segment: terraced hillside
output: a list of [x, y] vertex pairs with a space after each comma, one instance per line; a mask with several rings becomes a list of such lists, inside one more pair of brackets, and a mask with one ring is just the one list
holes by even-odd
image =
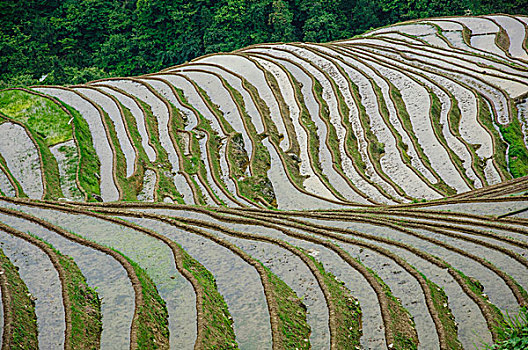
[[74, 86], [38, 86], [0, 91], [0, 316], [2, 348], [83, 349], [237, 349], [470, 349], [502, 339], [497, 327], [508, 314], [515, 315], [528, 303], [528, 81], [528, 17], [503, 15], [477, 17], [434, 18], [377, 29], [350, 40], [322, 44], [308, 43], [258, 44], [232, 53], [208, 55], [157, 73], [128, 78], [112, 78]]

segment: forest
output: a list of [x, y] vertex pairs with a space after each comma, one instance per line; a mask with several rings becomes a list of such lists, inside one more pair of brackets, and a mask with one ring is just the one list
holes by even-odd
[[0, 88], [37, 84], [73, 84], [106, 77], [135, 75], [153, 72], [162, 68], [182, 63], [205, 54], [238, 49], [255, 43], [300, 41], [323, 42], [351, 37], [371, 29], [410, 19], [438, 16], [495, 13], [526, 14], [528, 10], [528, 0], [277, 0], [35, 0], [2, 0], [0, 4]]

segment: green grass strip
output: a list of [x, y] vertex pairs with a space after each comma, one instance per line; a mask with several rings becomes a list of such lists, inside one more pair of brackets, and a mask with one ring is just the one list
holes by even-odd
[[[220, 138], [216, 132], [211, 128], [211, 122], [204, 117], [201, 113], [188, 103], [183, 91], [180, 89], [176, 89], [179, 98], [185, 106], [195, 111], [198, 119], [198, 123], [195, 129], [205, 131], [209, 136], [207, 143], [207, 147], [211, 150], [210, 155], [210, 162], [211, 176], [217, 179], [220, 184], [221, 184], [227, 192], [224, 182], [218, 180], [221, 178], [220, 164], [218, 152], [220, 145]], [[195, 167], [197, 167], [196, 172], [199, 172], [202, 178], [207, 182], [207, 170], [203, 160], [208, 154], [201, 154], [200, 147], [196, 132], [192, 130], [192, 140], [191, 144], [192, 150], [192, 154], [190, 159], [187, 158], [187, 164], [184, 159], [184, 164], [190, 172], [188, 174], [195, 174]], [[223, 203], [223, 202], [214, 191], [211, 190], [218, 202]], [[202, 197], [201, 201], [205, 203], [205, 201]], [[210, 189], [212, 187], [208, 184], [207, 185]]]
[[415, 324], [413, 318], [408, 311], [408, 310], [403, 307], [400, 300], [393, 295], [388, 285], [377, 275], [375, 271], [366, 266], [361, 261], [357, 261], [364, 265], [367, 270], [378, 282], [382, 287], [387, 298], [390, 317], [389, 324], [388, 323], [389, 330], [394, 336], [394, 340], [393, 349], [406, 350], [416, 350], [418, 345], [418, 337], [415, 328]]
[[[481, 122], [491, 135], [494, 140], [494, 153], [493, 157], [499, 168], [498, 170], [509, 179], [510, 173], [508, 169], [508, 162], [506, 157], [510, 156], [507, 153], [507, 145], [509, 144], [513, 146], [511, 142], [515, 143], [516, 133], [521, 130], [514, 127], [511, 130], [509, 126], [503, 126], [499, 125], [500, 133], [495, 128], [493, 118], [490, 109], [482, 96], [478, 95], [478, 108], [479, 106], [478, 120]], [[515, 160], [513, 158], [509, 157], [510, 162]], [[513, 124], [517, 118], [513, 117]], [[513, 147], [510, 147], [510, 155], [512, 150]], [[501, 133], [504, 138], [504, 142], [501, 137]], [[512, 164], [510, 163], [510, 169], [512, 169]], [[522, 135], [521, 137], [521, 143], [522, 141]]]
[[142, 139], [137, 127], [136, 121], [130, 110], [121, 104], [123, 112], [123, 118], [130, 136], [131, 141], [134, 147], [137, 152], [136, 171], [131, 177], [127, 179], [128, 184], [134, 191], [134, 196], [131, 200], [137, 200], [137, 194], [139, 194], [143, 186], [143, 182], [145, 171], [147, 167], [153, 167], [142, 145]]
[[[4, 253], [0, 248], [0, 264], [5, 276], [3, 276], [7, 282], [6, 288], [9, 290], [10, 300], [9, 310], [12, 310], [12, 316], [11, 324], [12, 334], [10, 334], [10, 339], [2, 339], [3, 344], [10, 344], [11, 349], [38, 349], [38, 336], [37, 323], [35, 311], [35, 306], [28, 289], [18, 273], [18, 268], [14, 266]], [[4, 305], [4, 318], [8, 317], [7, 310]]]
[[454, 317], [449, 308], [448, 303], [448, 298], [443, 289], [430, 280], [423, 274], [421, 273], [422, 277], [426, 280], [427, 285], [428, 285], [431, 292], [432, 300], [446, 334], [446, 342], [448, 349], [458, 350], [458, 349], [462, 350], [463, 347], [458, 338], [458, 333], [457, 328]]
[[[342, 172], [342, 165], [341, 155], [339, 151], [339, 145], [336, 130], [330, 121], [329, 108], [322, 94], [322, 85], [316, 80], [314, 80], [314, 90], [316, 99], [318, 100], [321, 106], [320, 111], [320, 115], [323, 120], [325, 120], [328, 127], [328, 141], [334, 162], [337, 168]], [[357, 145], [357, 140], [352, 132], [346, 141], [348, 146], [353, 150], [352, 154], [354, 163], [363, 171], [367, 168], [361, 157]]]
[[[353, 82], [349, 80], [352, 95], [358, 107], [359, 118], [368, 144], [368, 152], [373, 159], [372, 163], [377, 172], [384, 180], [392, 185], [400, 195], [404, 196], [405, 194], [402, 188], [391, 179], [383, 170], [381, 164], [381, 159], [385, 153], [385, 145], [379, 141], [376, 135], [372, 131], [370, 124], [370, 118], [365, 107], [361, 101], [361, 98], [358, 86]], [[353, 134], [350, 122], [346, 123], [350, 131], [349, 135]], [[343, 105], [345, 100], [341, 97]], [[346, 121], [349, 118], [345, 118]], [[346, 77], [345, 73], [343, 73]]]
[[[168, 160], [168, 155], [164, 148], [161, 145], [159, 140], [158, 125], [157, 120], [154, 116], [149, 105], [142, 101], [138, 100], [145, 112], [145, 122], [148, 134], [149, 134], [151, 143], [156, 150], [158, 156], [156, 160], [153, 164], [155, 167], [159, 169], [158, 174], [159, 179], [158, 180], [157, 197], [160, 202], [167, 196], [173, 198], [178, 204], [185, 204], [182, 196], [178, 191], [169, 170], [173, 169]], [[148, 159], [145, 155], [144, 162]]]
[[331, 296], [331, 302], [334, 304], [336, 313], [337, 339], [334, 340], [338, 349], [355, 349], [361, 347], [360, 338], [362, 335], [362, 323], [361, 319], [362, 315], [361, 309], [358, 301], [352, 295], [349, 289], [345, 287], [344, 282], [338, 280], [335, 275], [325, 270], [323, 264], [307, 253], [303, 249], [298, 248], [314, 262], [322, 276]]
[[[19, 122], [25, 126], [35, 141], [37, 150], [42, 159], [44, 180], [45, 182], [43, 185], [45, 189], [45, 198], [43, 199], [56, 200], [64, 196], [61, 189], [60, 182], [60, 176], [57, 161], [49, 149], [47, 144], [39, 132], [38, 133], [23, 122]], [[0, 123], [7, 120], [0, 115]]]
[[[18, 181], [13, 175], [7, 165], [7, 163], [4, 157], [0, 153], [0, 168], [4, 171], [5, 171], [8, 176], [12, 179], [13, 179], [15, 187], [16, 187], [16, 191], [18, 191], [18, 197], [28, 198], [26, 197], [28, 197], [24, 192], [22, 187]], [[0, 117], [0, 124], [2, 120]]]
[[476, 148], [469, 144], [464, 140], [460, 134], [460, 127], [461, 113], [460, 109], [458, 105], [458, 101], [450, 93], [450, 97], [452, 105], [448, 115], [449, 125], [451, 133], [456, 136], [458, 140], [466, 145], [469, 152], [471, 153], [473, 161], [473, 168], [478, 177], [483, 181], [483, 185], [487, 184], [486, 177], [484, 171], [485, 164], [479, 157], [476, 153]]
[[31, 133], [33, 137], [36, 142], [40, 155], [42, 159], [43, 169], [42, 169], [44, 177], [46, 193], [44, 199], [49, 200], [56, 200], [60, 198], [64, 197], [60, 184], [61, 183], [59, 170], [57, 161], [51, 152], [47, 145], [45, 141], [40, 135], [30, 128], [28, 127], [29, 132]]
[[[249, 92], [255, 103], [259, 111], [266, 129], [265, 133], [260, 138], [264, 138], [269, 135], [269, 141], [277, 146], [276, 148], [280, 154], [286, 165], [285, 169], [288, 173], [293, 181], [298, 187], [303, 188], [303, 183], [306, 178], [300, 175], [299, 164], [292, 156], [285, 154], [279, 146], [281, 141], [284, 137], [280, 135], [275, 124], [271, 118], [270, 111], [267, 105], [260, 95], [256, 87], [245, 81], [243, 83]], [[269, 203], [276, 207], [276, 201]]]
[[0, 112], [22, 123], [41, 136], [45, 141], [47, 146], [51, 146], [72, 139], [72, 128], [69, 122], [70, 116], [61, 109], [57, 104], [46, 98], [20, 90], [5, 90], [0, 92]]
[[522, 177], [528, 175], [528, 150], [524, 142], [522, 129], [519, 121], [517, 117], [517, 110], [512, 115], [512, 121], [507, 125], [503, 125], [499, 124], [499, 128], [505, 141], [510, 145], [510, 147], [507, 155], [509, 159], [510, 171], [513, 177], [516, 178]]
[[70, 343], [72, 349], [97, 349], [100, 345], [100, 338], [102, 330], [102, 325], [101, 302], [96, 291], [88, 286], [85, 278], [81, 271], [72, 258], [62, 254], [49, 243], [39, 238], [38, 236], [32, 235], [34, 237], [46, 243], [57, 256], [64, 272], [65, 284], [62, 288], [65, 288], [70, 300], [72, 330], [71, 335], [71, 339], [67, 339]]
[[[399, 116], [403, 127], [407, 132], [419, 156], [423, 161], [424, 165], [428, 168], [438, 181], [437, 184], [433, 184], [434, 187], [446, 195], [454, 194], [457, 192], [447, 185], [436, 173], [431, 164], [430, 160], [424, 151], [414, 131], [410, 116], [407, 111], [403, 98], [399, 90], [392, 86], [390, 93]], [[438, 104], [436, 106], [432, 106], [431, 115], [439, 114], [441, 106]], [[434, 95], [432, 91], [428, 92], [432, 95]], [[438, 102], [439, 102], [438, 98], [435, 96]], [[435, 100], [433, 98], [433, 105]]]
[[[116, 171], [116, 176], [119, 187], [122, 191], [122, 199], [126, 201], [136, 201], [139, 190], [143, 180], [143, 176], [138, 176], [138, 173], [133, 174], [130, 178], [127, 178], [127, 164], [125, 156], [121, 148], [114, 123], [107, 113], [108, 112], [103, 111], [103, 117], [107, 126], [108, 133], [110, 137], [110, 142], [112, 142], [115, 153]], [[123, 111], [127, 109], [122, 104], [121, 106]]]
[[130, 262], [141, 284], [143, 296], [144, 305], [139, 307], [138, 312], [138, 331], [137, 335], [138, 349], [143, 349], [148, 350], [153, 349], [168, 348], [169, 341], [168, 318], [168, 313], [165, 302], [160, 296], [154, 283], [145, 271], [135, 262], [121, 253], [129, 262]]
[[[442, 111], [442, 107], [441, 102], [437, 95], [428, 87], [424, 86], [428, 91], [432, 99], [431, 109], [431, 113], [430, 113], [432, 121], [431, 123], [433, 128], [434, 133], [439, 142], [443, 145], [448, 153], [459, 173], [465, 180], [473, 186], [474, 182], [467, 178], [464, 167], [460, 158], [456, 153], [452, 151], [447, 142], [444, 136], [442, 129], [442, 125], [440, 122], [440, 118]], [[446, 184], [441, 178], [440, 181], [434, 185], [436, 187], [444, 193], [448, 195], [452, 195], [457, 193], [455, 189]]]
[[[262, 69], [269, 84], [271, 90], [277, 101], [282, 119], [290, 142], [290, 148], [286, 152], [291, 152], [299, 156], [299, 150], [300, 148], [296, 136], [290, 113], [289, 108], [287, 104], [284, 99], [283, 95], [281, 91], [278, 83], [274, 75], [266, 69]], [[259, 65], [258, 63], [255, 64]]]
[[204, 316], [203, 341], [200, 345], [205, 349], [238, 349], [233, 326], [233, 321], [223, 296], [219, 293], [214, 276], [201, 264], [182, 249], [182, 253], [183, 267], [192, 273], [202, 287], [204, 292], [203, 297], [203, 312]]
[[272, 288], [272, 292], [274, 297], [277, 302], [279, 322], [279, 328], [281, 332], [281, 346], [285, 349], [310, 349], [310, 343], [309, 339], [311, 331], [310, 327], [307, 323], [306, 318], [306, 307], [291, 288], [284, 282], [263, 265], [268, 275]]
[[321, 166], [319, 155], [320, 144], [320, 140], [317, 132], [318, 128], [317, 126], [310, 116], [309, 111], [305, 103], [304, 96], [302, 92], [300, 84], [296, 80], [291, 74], [291, 73], [285, 70], [292, 80], [295, 89], [295, 93], [298, 99], [301, 111], [299, 121], [307, 133], [308, 141], [308, 148], [314, 171], [330, 190], [334, 195], [342, 200], [346, 201], [346, 199], [333, 187]]
[[522, 307], [518, 315], [512, 316], [508, 315], [504, 321], [500, 323], [497, 329], [499, 339], [495, 344], [491, 345], [486, 344], [484, 349], [489, 350], [524, 350], [528, 348], [528, 308]]
[[80, 154], [79, 155], [79, 159], [78, 176], [80, 185], [84, 190], [88, 196], [88, 201], [94, 201], [92, 194], [100, 195], [100, 161], [93, 145], [93, 140], [87, 123], [77, 110], [61, 102], [65, 108], [67, 108], [73, 117], [74, 131], [75, 138], [77, 142]]
[[241, 134], [237, 134], [231, 139], [231, 143], [228, 146], [228, 155], [233, 157], [232, 164], [232, 168], [240, 190], [241, 194], [250, 200], [257, 202], [257, 197], [262, 197], [266, 202], [271, 203], [275, 201], [275, 196], [272, 184], [267, 175], [271, 165], [271, 158], [268, 151], [261, 141], [252, 122], [251, 118], [247, 112], [243, 97], [240, 92], [232, 87], [225, 80], [223, 81], [234, 97], [235, 102], [240, 108], [242, 112], [242, 117], [247, 128], [248, 133], [251, 139], [255, 144], [255, 153], [251, 162], [252, 176], [246, 176], [245, 172], [247, 161], [244, 157], [248, 154], [240, 152], [243, 148], [244, 144]]
[[493, 304], [490, 303], [488, 297], [483, 294], [484, 288], [482, 284], [477, 280], [466, 275], [461, 271], [453, 268], [454, 271], [460, 275], [462, 279], [471, 290], [480, 298], [484, 300], [490, 307], [490, 311], [492, 312], [492, 316], [496, 324], [491, 326], [496, 326], [503, 322], [504, 320], [502, 312]]

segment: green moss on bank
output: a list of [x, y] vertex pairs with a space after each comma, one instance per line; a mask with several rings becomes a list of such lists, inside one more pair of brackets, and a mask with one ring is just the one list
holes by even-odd
[[69, 115], [56, 104], [49, 99], [21, 90], [5, 90], [0, 92], [0, 112], [22, 123], [41, 136], [45, 141], [47, 146], [51, 146], [72, 139], [72, 126], [68, 123], [70, 119]]
[[[7, 117], [22, 124], [31, 135], [36, 144], [35, 146], [40, 158], [42, 159], [43, 183], [45, 190], [45, 199], [55, 200], [64, 196], [61, 189], [59, 171], [57, 162], [55, 158], [52, 154], [49, 148], [45, 138], [43, 138], [42, 133], [37, 132], [28, 126], [27, 122], [20, 121], [7, 115]], [[0, 123], [9, 120], [0, 116]]]
[[131, 264], [141, 284], [144, 305], [139, 307], [138, 312], [138, 321], [137, 343], [138, 349], [143, 349], [147, 350], [154, 349], [167, 349], [169, 344], [168, 313], [165, 302], [160, 296], [154, 283], [148, 275], [137, 263], [125, 256], [125, 257]]
[[[149, 105], [142, 101], [138, 100], [142, 107], [145, 113], [145, 121], [147, 132], [150, 138], [150, 142], [156, 150], [157, 154], [157, 158], [152, 164], [157, 170], [158, 179], [157, 196], [158, 201], [162, 201], [167, 196], [171, 198], [181, 205], [185, 203], [182, 196], [177, 190], [171, 175], [172, 168], [168, 160], [168, 155], [164, 148], [161, 145], [159, 140], [158, 125], [157, 119], [153, 114]], [[148, 157], [143, 158], [143, 163], [147, 163]]]
[[93, 145], [93, 140], [87, 123], [75, 109], [63, 103], [63, 104], [68, 110], [73, 117], [74, 135], [78, 145], [79, 151], [79, 158], [78, 175], [79, 183], [81, 187], [87, 195], [89, 201], [94, 201], [92, 194], [100, 195], [100, 161]]
[[528, 175], [528, 150], [524, 142], [522, 129], [519, 121], [517, 117], [517, 112], [516, 110], [512, 112], [512, 121], [507, 125], [503, 125], [499, 124], [499, 128], [505, 141], [510, 145], [507, 156], [508, 156], [511, 175], [515, 178], [522, 177]]
[[325, 270], [323, 264], [308, 254], [302, 248], [297, 248], [300, 250], [312, 260], [323, 277], [325, 285], [330, 293], [331, 301], [335, 307], [336, 327], [336, 336], [335, 343], [338, 349], [355, 349], [361, 347], [360, 338], [362, 335], [362, 312], [358, 301], [352, 295], [349, 289], [345, 287], [344, 282], [339, 281], [333, 274]]
[[490, 303], [488, 297], [483, 293], [484, 289], [481, 283], [477, 280], [466, 275], [460, 270], [454, 269], [454, 271], [460, 275], [465, 283], [475, 294], [479, 298], [486, 302], [489, 307], [489, 311], [491, 312], [494, 323], [492, 326], [495, 327], [505, 320], [504, 319], [502, 313], [495, 305]]
[[71, 257], [63, 255], [48, 243], [47, 244], [58, 256], [59, 262], [64, 271], [65, 283], [65, 287], [71, 303], [71, 313], [72, 329], [71, 338], [69, 339], [72, 349], [97, 349], [100, 345], [100, 340], [102, 329], [102, 325], [101, 302], [96, 291], [88, 286], [85, 278], [79, 268]]
[[413, 319], [409, 312], [404, 308], [399, 299], [394, 296], [386, 283], [371, 269], [365, 266], [367, 270], [378, 282], [382, 287], [388, 302], [388, 309], [390, 318], [388, 323], [389, 331], [394, 337], [393, 349], [406, 350], [416, 350], [418, 345], [418, 337], [415, 328], [415, 324]]
[[[198, 123], [195, 129], [191, 132], [192, 138], [191, 146], [192, 150], [191, 158], [185, 156], [184, 166], [190, 175], [199, 174], [201, 178], [210, 189], [215, 198], [219, 203], [223, 204], [223, 202], [213, 190], [207, 181], [207, 169], [203, 160], [209, 155], [205, 154], [201, 154], [198, 138], [205, 137], [204, 135], [199, 135], [198, 132], [204, 132], [209, 135], [207, 142], [207, 147], [210, 151], [210, 158], [208, 158], [210, 164], [211, 176], [219, 182], [226, 192], [225, 184], [220, 180], [221, 176], [220, 164], [218, 152], [220, 145], [220, 138], [217, 133], [213, 130], [210, 123], [201, 113], [188, 103], [183, 91], [180, 89], [176, 89], [180, 102], [185, 106], [193, 110], [198, 119]], [[202, 197], [201, 201], [205, 204], [205, 199]]]
[[446, 342], [448, 349], [459, 350], [464, 349], [458, 338], [458, 332], [454, 317], [450, 310], [448, 306], [448, 298], [443, 289], [438, 286], [427, 278], [425, 275], [421, 274], [424, 278], [431, 291], [431, 295], [434, 307], [438, 314], [446, 335]]
[[[8, 334], [9, 338], [2, 339], [4, 345], [9, 344], [11, 349], [38, 349], [38, 336], [37, 323], [35, 311], [35, 304], [27, 287], [21, 278], [18, 272], [18, 268], [15, 267], [0, 248], [0, 261], [1, 269], [8, 284], [6, 286], [9, 292], [11, 298], [9, 308], [12, 312], [11, 317], [12, 317], [11, 324], [12, 333]], [[8, 317], [8, 308], [4, 307], [4, 319]]]
[[[267, 175], [267, 173], [271, 165], [271, 159], [268, 151], [261, 142], [261, 140], [257, 133], [250, 116], [247, 112], [243, 97], [240, 92], [233, 88], [224, 79], [224, 83], [231, 93], [235, 102], [239, 106], [242, 113], [242, 118], [249, 136], [254, 144], [254, 153], [250, 163], [245, 163], [246, 160], [241, 151], [244, 144], [241, 134], [237, 134], [232, 138], [228, 148], [228, 155], [235, 155], [240, 154], [241, 156], [235, 158], [232, 162], [236, 166], [232, 167], [235, 178], [238, 183], [241, 194], [248, 199], [258, 203], [260, 197], [270, 204], [275, 202], [275, 196], [272, 184]], [[246, 170], [248, 164], [252, 172], [251, 176], [246, 176]]]
[[296, 96], [299, 102], [300, 108], [301, 109], [299, 121], [306, 131], [308, 140], [308, 151], [310, 155], [311, 163], [314, 171], [318, 176], [336, 197], [346, 202], [346, 200], [332, 185], [324, 172], [323, 172], [319, 156], [320, 144], [320, 140], [317, 132], [318, 128], [317, 126], [310, 116], [309, 111], [305, 103], [303, 94], [300, 85], [290, 73], [286, 71], [290, 76], [293, 82]]
[[238, 349], [238, 347], [233, 327], [233, 321], [223, 296], [219, 293], [214, 276], [202, 265], [188, 254], [180, 247], [182, 253], [183, 267], [194, 275], [204, 292], [202, 305], [204, 318], [203, 337], [203, 343], [201, 345], [205, 349]]
[[[256, 87], [244, 81], [243, 83], [250, 94], [262, 118], [265, 129], [265, 133], [259, 136], [262, 138], [269, 137], [270, 142], [274, 144], [276, 149], [285, 165], [285, 169], [293, 182], [296, 185], [300, 188], [304, 188], [303, 185], [305, 178], [300, 174], [299, 165], [296, 159], [290, 155], [286, 154], [279, 145], [284, 136], [279, 133], [274, 122], [272, 121], [269, 109], [267, 105], [260, 95]], [[277, 205], [275, 201], [270, 203], [274, 206]]]
[[[432, 122], [431, 122], [435, 136], [444, 147], [448, 153], [453, 163], [457, 169], [461, 177], [465, 179], [465, 181], [473, 186], [473, 182], [467, 178], [462, 161], [458, 155], [450, 149], [444, 136], [442, 129], [442, 125], [440, 122], [440, 118], [442, 111], [442, 107], [440, 99], [438, 97], [430, 88], [426, 87], [431, 97], [432, 102], [430, 114]], [[446, 195], [453, 195], [457, 193], [455, 189], [446, 184], [439, 176], [438, 179], [438, 183], [434, 186]]]
[[448, 115], [448, 121], [451, 133], [456, 136], [458, 140], [466, 145], [466, 149], [471, 153], [472, 157], [473, 166], [472, 167], [477, 175], [485, 185], [487, 183], [484, 171], [484, 164], [476, 153], [476, 149], [470, 145], [461, 137], [460, 132], [460, 128], [461, 112], [459, 107], [458, 102], [454, 97], [450, 95], [452, 105]]
[[[124, 154], [121, 148], [121, 145], [117, 136], [114, 123], [107, 113], [103, 111], [103, 116], [113, 147], [115, 151], [115, 157], [116, 167], [115, 171], [117, 182], [122, 193], [122, 199], [126, 201], [135, 201], [142, 185], [143, 177], [143, 173], [135, 172], [131, 177], [127, 177], [127, 162]], [[122, 104], [121, 106], [124, 115], [126, 113], [131, 113]]]
[[267, 273], [272, 286], [272, 292], [278, 307], [279, 327], [281, 334], [280, 342], [283, 349], [310, 349], [310, 341], [309, 341], [311, 330], [306, 320], [306, 307], [291, 288], [274, 274], [266, 267], [264, 267]]

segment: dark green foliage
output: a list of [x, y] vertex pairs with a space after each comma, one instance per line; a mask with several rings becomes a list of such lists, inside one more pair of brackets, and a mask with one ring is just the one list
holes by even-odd
[[47, 84], [73, 84], [110, 76], [127, 76], [152, 72], [171, 65], [178, 64], [207, 53], [233, 50], [255, 43], [281, 41], [327, 41], [347, 38], [373, 28], [415, 18], [448, 15], [463, 15], [467, 9], [474, 14], [497, 12], [528, 14], [527, 0], [453, 0], [412, 1], [394, 0], [199, 0], [192, 1], [144, 0], [0, 0], [0, 87], [36, 84], [40, 78], [47, 75], [43, 82]]
[[528, 309], [524, 306], [521, 310], [518, 316], [512, 316], [514, 317], [507, 316], [506, 318], [497, 328], [499, 336], [499, 340], [492, 346], [487, 345], [484, 349], [505, 350], [519, 350], [528, 348]]

